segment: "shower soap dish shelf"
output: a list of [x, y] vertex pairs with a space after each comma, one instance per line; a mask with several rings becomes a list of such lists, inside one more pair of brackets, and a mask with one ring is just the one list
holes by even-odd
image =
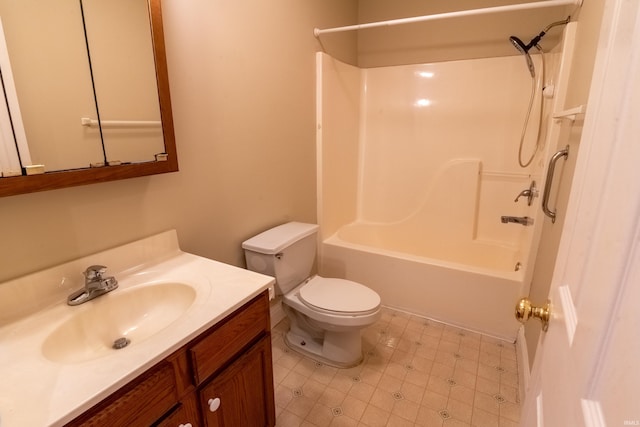
[[576, 120], [578, 115], [583, 115], [586, 110], [586, 105], [580, 105], [573, 108], [558, 112], [553, 114], [553, 118], [558, 120], [565, 119], [572, 121]]

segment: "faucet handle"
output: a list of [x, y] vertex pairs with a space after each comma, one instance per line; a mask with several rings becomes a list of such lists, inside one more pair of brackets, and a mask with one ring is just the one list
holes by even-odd
[[514, 202], [518, 202], [519, 198], [523, 196], [527, 198], [527, 202], [528, 206], [531, 206], [533, 198], [538, 196], [538, 191], [536, 187], [536, 182], [532, 181], [529, 188], [521, 191], [515, 199]]
[[102, 265], [92, 265], [87, 268], [84, 273], [83, 273], [87, 281], [91, 281], [100, 280], [102, 279], [102, 275], [106, 272], [107, 267]]

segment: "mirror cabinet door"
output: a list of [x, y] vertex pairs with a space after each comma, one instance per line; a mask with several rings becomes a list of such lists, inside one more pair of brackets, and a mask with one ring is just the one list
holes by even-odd
[[[16, 95], [14, 103], [8, 95], [10, 125], [19, 149], [12, 148], [9, 137], [0, 148], [0, 168], [10, 169], [16, 166], [6, 166], [19, 153], [22, 167], [21, 176], [7, 178], [0, 176], [0, 196], [5, 196], [176, 171], [178, 167], [170, 99], [162, 23], [161, 0], [0, 0], [0, 11], [6, 42], [6, 65], [3, 61], [0, 47], [0, 69], [11, 69], [14, 82], [11, 86]], [[27, 165], [44, 165], [44, 175], [29, 175]], [[0, 119], [0, 134], [9, 135], [6, 125]]]
[[155, 161], [155, 155], [165, 151], [162, 130], [149, 11], [147, 0], [82, 0], [82, 6], [87, 38], [87, 43], [93, 78], [100, 126], [91, 126], [92, 123], [98, 124], [97, 118], [86, 126], [96, 132], [101, 131], [107, 163]]
[[[78, 2], [68, 0], [45, 2], [37, 0], [1, 0], [0, 9], [8, 54], [24, 129], [32, 163], [44, 165], [46, 171], [53, 171], [87, 167], [92, 163], [103, 163], [104, 156], [100, 135], [87, 134], [80, 124], [80, 116], [90, 114], [96, 114], [96, 110], [81, 13]], [[11, 111], [13, 117], [17, 112]]]

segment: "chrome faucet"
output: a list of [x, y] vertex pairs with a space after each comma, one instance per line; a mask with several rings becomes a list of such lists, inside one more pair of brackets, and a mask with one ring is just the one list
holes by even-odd
[[104, 277], [107, 267], [100, 265], [92, 265], [87, 268], [84, 273], [85, 279], [85, 284], [84, 288], [74, 292], [67, 297], [67, 303], [72, 306], [79, 305], [111, 291], [118, 287], [118, 283], [114, 276]]
[[526, 197], [528, 206], [531, 206], [533, 198], [538, 196], [539, 193], [536, 187], [536, 182], [532, 181], [529, 188], [521, 191], [515, 199], [514, 202], [518, 202], [519, 198], [522, 197]]
[[501, 216], [501, 222], [504, 223], [515, 223], [520, 224], [524, 226], [528, 226], [533, 225], [534, 219], [527, 216], [522, 217], [508, 216]]

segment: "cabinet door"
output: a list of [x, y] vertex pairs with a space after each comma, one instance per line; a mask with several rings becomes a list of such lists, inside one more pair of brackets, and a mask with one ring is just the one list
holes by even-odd
[[206, 427], [271, 427], [275, 425], [275, 412], [270, 338], [268, 335], [242, 355], [200, 391], [201, 406]]
[[177, 407], [163, 419], [153, 425], [153, 427], [200, 427], [202, 424], [200, 420], [200, 413], [198, 409], [198, 403], [195, 391], [183, 397], [183, 398]]

